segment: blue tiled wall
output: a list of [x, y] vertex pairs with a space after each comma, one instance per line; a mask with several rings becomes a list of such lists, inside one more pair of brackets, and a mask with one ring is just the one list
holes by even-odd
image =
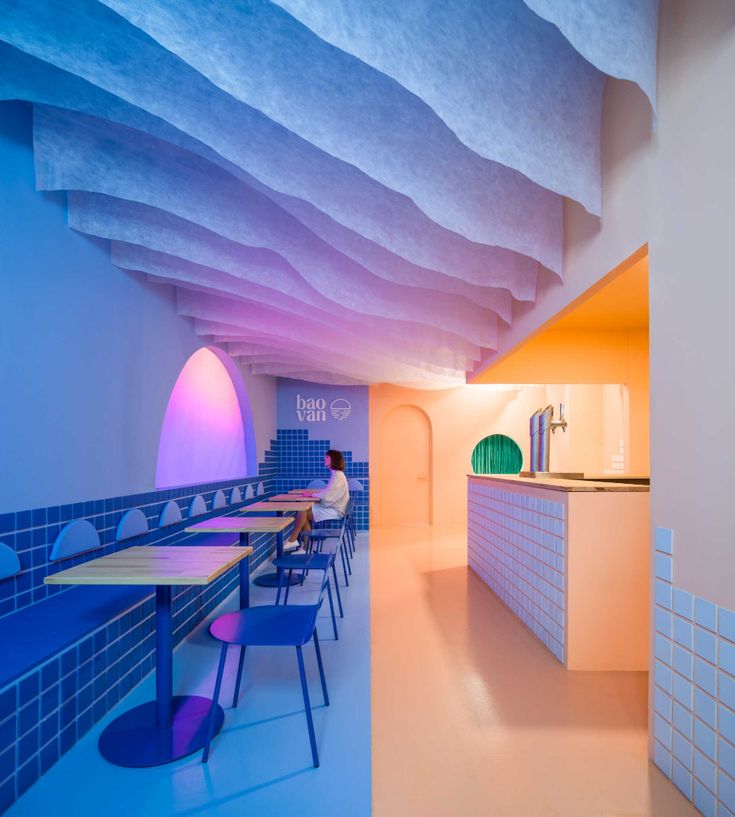
[[480, 480], [470, 480], [468, 486], [468, 565], [543, 643], [560, 662], [565, 662], [565, 530], [566, 508], [564, 504], [500, 488]]
[[[0, 690], [0, 809], [1, 813], [122, 698], [153, 669], [155, 648], [153, 593], [43, 663], [33, 667]], [[275, 466], [267, 461], [260, 467], [260, 476], [32, 510], [0, 516], [0, 540], [17, 549], [22, 569], [17, 577], [0, 582], [0, 624], [15, 612], [61, 592], [83, 592], [83, 588], [43, 585], [45, 575], [129, 546], [143, 544], [170, 544], [197, 536], [181, 534], [188, 521], [158, 530], [157, 520], [166, 501], [176, 499], [185, 517], [191, 497], [203, 493], [209, 509], [214, 491], [239, 486], [244, 497], [246, 487], [263, 481], [267, 494], [275, 489]], [[175, 587], [173, 606], [173, 630], [176, 644], [238, 586], [238, 571], [234, 568], [208, 587]], [[98, 530], [103, 546], [95, 551], [62, 562], [48, 563], [51, 547], [62, 526], [72, 518], [88, 518]], [[140, 507], [149, 521], [150, 533], [118, 544], [114, 540], [116, 527], [125, 509]], [[250, 537], [255, 551], [251, 559], [251, 571], [269, 556], [276, 543], [271, 534], [261, 534]], [[229, 513], [235, 506], [229, 506], [215, 513]]]
[[655, 570], [654, 759], [656, 764], [706, 817], [733, 817], [735, 813], [735, 612], [718, 606], [677, 586], [675, 568], [673, 531], [663, 528], [656, 528]]
[[[271, 441], [271, 450], [266, 453], [265, 463], [276, 468], [276, 492], [286, 492], [292, 489], [304, 487], [312, 479], [328, 479], [330, 473], [323, 465], [324, 454], [332, 447], [329, 439], [310, 439], [308, 429], [277, 429], [277, 440]], [[345, 473], [348, 478], [358, 479], [363, 486], [363, 492], [353, 492], [356, 524], [359, 530], [367, 530], [369, 526], [369, 463], [364, 461], [353, 461], [352, 451], [343, 451], [346, 467]]]
[[[212, 496], [217, 489], [223, 489], [228, 495], [231, 487], [240, 486], [244, 496], [245, 486], [263, 481], [267, 490], [274, 489], [275, 468], [266, 462], [258, 477], [199, 485], [36, 509], [0, 515], [0, 540], [16, 550], [21, 563], [21, 572], [13, 579], [0, 582], [0, 618], [59, 592], [67, 592], [70, 588], [59, 585], [44, 585], [44, 578], [51, 573], [124, 548], [137, 543], [132, 541], [115, 542], [115, 531], [123, 512], [130, 508], [140, 508], [146, 515], [151, 531], [146, 538], [146, 544], [165, 544], [180, 534], [182, 526], [157, 529], [158, 519], [165, 501], [176, 499], [185, 517], [191, 497], [202, 493], [210, 509]], [[102, 547], [90, 553], [59, 563], [49, 561], [54, 541], [66, 522], [84, 517], [94, 525], [100, 536]], [[251, 562], [257, 566], [267, 555], [267, 549], [253, 536], [256, 552]]]

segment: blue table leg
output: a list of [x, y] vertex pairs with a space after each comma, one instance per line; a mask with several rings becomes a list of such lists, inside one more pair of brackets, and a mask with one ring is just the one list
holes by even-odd
[[[239, 562], [239, 579], [240, 609], [249, 608], [250, 581], [249, 578], [249, 555]], [[240, 532], [240, 545], [244, 547], [249, 547], [249, 532]]]
[[[201, 749], [206, 741], [212, 700], [199, 696], [173, 696], [173, 649], [171, 603], [172, 597], [171, 586], [156, 586], [156, 700], [148, 702], [125, 712], [106, 727], [99, 739], [99, 749], [104, 758], [113, 764], [128, 767], [142, 767], [160, 765], [183, 757]], [[224, 720], [224, 713], [218, 705], [215, 720], [215, 733], [220, 730]]]
[[[271, 587], [275, 588], [282, 585], [281, 578], [282, 569], [278, 568], [276, 572], [269, 573], [260, 575], [254, 579], [254, 583], [260, 586]], [[276, 535], [276, 553], [278, 558], [283, 557], [283, 532], [279, 531]], [[292, 576], [289, 583], [288, 579], [283, 584], [292, 584], [302, 583], [302, 576]], [[283, 512], [278, 510], [277, 515], [283, 517]]]
[[171, 610], [172, 588], [168, 585], [156, 586], [156, 720], [158, 728], [163, 730], [170, 729], [172, 722], [173, 677], [173, 652]]

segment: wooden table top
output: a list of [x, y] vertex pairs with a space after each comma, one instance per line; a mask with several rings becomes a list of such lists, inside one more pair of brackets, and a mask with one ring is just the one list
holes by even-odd
[[278, 517], [255, 517], [227, 516], [225, 517], [215, 517], [192, 525], [185, 528], [185, 532], [206, 533], [277, 533], [283, 530], [291, 524], [292, 520], [288, 518]]
[[241, 509], [241, 513], [260, 512], [295, 512], [308, 509], [316, 503], [312, 500], [304, 501], [297, 501], [292, 499], [288, 501], [263, 501], [252, 504]]
[[310, 496], [302, 496], [301, 494], [291, 493], [279, 494], [269, 498], [268, 502], [280, 501], [293, 502], [312, 502], [317, 500]]
[[46, 584], [102, 585], [207, 585], [254, 551], [252, 547], [218, 546], [151, 546], [131, 547], [48, 576], [44, 580]]

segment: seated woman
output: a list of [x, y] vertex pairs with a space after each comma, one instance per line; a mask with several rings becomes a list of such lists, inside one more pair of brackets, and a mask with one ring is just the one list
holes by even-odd
[[288, 540], [284, 543], [284, 547], [291, 549], [298, 547], [298, 537], [302, 530], [311, 530], [312, 523], [332, 519], [340, 519], [344, 517], [350, 496], [347, 480], [344, 473], [345, 466], [343, 454], [339, 451], [331, 449], [324, 456], [324, 465], [330, 469], [331, 473], [329, 480], [325, 488], [319, 490], [305, 491], [303, 495], [318, 498], [319, 502], [307, 511], [299, 511], [294, 522], [294, 527]]

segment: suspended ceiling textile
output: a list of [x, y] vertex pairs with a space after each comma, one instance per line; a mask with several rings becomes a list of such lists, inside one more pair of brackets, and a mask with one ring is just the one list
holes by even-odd
[[459, 383], [486, 349], [495, 349], [501, 325], [511, 322], [513, 301], [534, 301], [540, 264], [562, 277], [562, 197], [576, 200], [595, 216], [600, 214], [600, 133], [603, 91], [607, 75], [635, 81], [655, 106], [656, 0], [415, 0], [397, 4], [389, 0], [5, 0], [0, 22], [0, 99], [25, 99], [34, 105], [34, 144], [38, 190], [67, 190], [71, 228], [110, 240], [112, 263], [176, 287], [179, 313], [193, 320], [200, 335], [223, 346], [257, 372], [291, 375], [324, 382], [392, 382], [437, 387]]

